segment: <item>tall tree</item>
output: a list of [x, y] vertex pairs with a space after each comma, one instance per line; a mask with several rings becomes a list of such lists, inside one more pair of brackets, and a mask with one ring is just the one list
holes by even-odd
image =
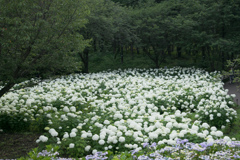
[[77, 31], [87, 23], [85, 17], [88, 13], [84, 0], [9, 0], [11, 1], [4, 0], [0, 0], [0, 15], [1, 13], [0, 22], [1, 26], [0, 35], [0, 80], [4, 86], [0, 91], [0, 98], [17, 83], [28, 77], [35, 76], [39, 69], [52, 72], [60, 69], [76, 67], [71, 65], [73, 63], [63, 63], [76, 51], [80, 51], [84, 49], [87, 43]]
[[99, 53], [103, 54], [106, 52], [110, 52], [116, 55], [120, 53], [122, 64], [123, 62], [123, 48], [131, 43], [136, 37], [134, 37], [133, 29], [130, 23], [130, 15], [127, 14], [129, 10], [125, 7], [121, 6], [117, 3], [111, 1], [99, 0], [88, 0], [87, 3], [90, 9], [90, 13], [87, 17], [88, 23], [85, 28], [79, 31], [86, 39], [91, 39], [90, 46], [86, 48], [83, 52], [79, 52], [79, 55], [83, 63], [83, 70], [86, 74], [88, 71], [88, 66], [89, 58], [93, 52], [93, 54]]

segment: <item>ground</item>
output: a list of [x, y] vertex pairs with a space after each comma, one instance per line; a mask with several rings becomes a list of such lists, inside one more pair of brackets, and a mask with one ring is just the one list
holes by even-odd
[[19, 158], [22, 156], [26, 156], [28, 152], [37, 147], [38, 146], [36, 142], [40, 135], [39, 134], [25, 133], [16, 133], [12, 134], [0, 134], [0, 159], [12, 159]]
[[[25, 133], [3, 134], [0, 133], [0, 160], [3, 159], [11, 159], [18, 158], [22, 156], [26, 156], [29, 151], [38, 146], [36, 143], [36, 141], [40, 135], [40, 134]], [[226, 84], [225, 82], [224, 88], [229, 90], [228, 94], [236, 94], [234, 101], [235, 102], [239, 105], [240, 103], [240, 93], [237, 88], [238, 84], [239, 86], [240, 84], [235, 83], [231, 84], [228, 81]]]
[[237, 96], [234, 98], [234, 102], [239, 105], [240, 105], [240, 92], [238, 88], [236, 87], [239, 86], [240, 86], [240, 83], [234, 83], [232, 84], [228, 82], [227, 81], [224, 85], [224, 88], [229, 90], [228, 93], [230, 94], [234, 94]]

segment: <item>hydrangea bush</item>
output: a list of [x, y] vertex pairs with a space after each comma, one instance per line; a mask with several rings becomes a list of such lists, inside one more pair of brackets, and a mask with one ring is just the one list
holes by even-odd
[[[209, 73], [203, 70], [194, 68], [184, 68], [176, 67], [168, 69], [133, 69], [109, 71], [99, 73], [85, 74], [77, 74], [63, 77], [52, 80], [46, 80], [33, 87], [19, 89], [19, 85], [14, 86], [17, 88], [0, 98], [0, 114], [15, 122], [13, 119], [17, 116], [22, 117], [18, 120], [30, 129], [36, 130], [36, 126], [40, 125], [46, 132], [36, 141], [41, 145], [53, 144], [60, 147], [60, 153], [66, 153], [72, 156], [80, 157], [91, 154], [95, 154], [99, 151], [110, 151], [115, 154], [123, 152], [127, 150], [143, 150], [142, 143], [155, 143], [159, 145], [176, 145], [179, 138], [188, 140], [193, 143], [201, 143], [207, 139], [208, 144], [216, 139], [224, 138], [223, 132], [220, 129], [232, 124], [237, 115], [233, 108], [234, 104], [232, 99], [235, 95], [229, 96], [224, 88], [218, 72]], [[0, 123], [0, 129], [6, 130], [7, 123]]]

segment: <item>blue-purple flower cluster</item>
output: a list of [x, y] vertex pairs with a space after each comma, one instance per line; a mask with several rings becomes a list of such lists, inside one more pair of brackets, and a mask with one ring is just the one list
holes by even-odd
[[[185, 159], [189, 160], [196, 159], [201, 160], [199, 159], [205, 160], [222, 159], [227, 160], [236, 159], [240, 159], [240, 141], [234, 141], [223, 139], [219, 139], [212, 142], [192, 143], [187, 139], [178, 139], [175, 145], [171, 146], [160, 146], [155, 143], [146, 143], [148, 142], [142, 144], [142, 149], [137, 149], [117, 155], [113, 158], [118, 159], [141, 160], [176, 160]], [[40, 159], [47, 157], [51, 158], [51, 160], [73, 160], [73, 158], [65, 158], [55, 157], [59, 155], [59, 153], [52, 149], [51, 151], [44, 150], [41, 152], [37, 153], [37, 158]], [[95, 153], [79, 159], [82, 160], [102, 160], [109, 159], [108, 152], [95, 152]]]
[[88, 155], [84, 158], [86, 158], [86, 160], [104, 160], [109, 158], [105, 155], [107, 155], [109, 153], [107, 152], [102, 153], [104, 152], [97, 152], [93, 155]]
[[[164, 160], [189, 159], [187, 160], [196, 159], [208, 160], [215, 159], [224, 159], [228, 160], [235, 159], [239, 159], [240, 157], [240, 141], [227, 141], [223, 139], [215, 140], [216, 141], [210, 143], [204, 142], [197, 144], [199, 143], [194, 143], [188, 142], [190, 141], [186, 139], [180, 140], [182, 139], [178, 139], [176, 145], [172, 146], [164, 146], [166, 147], [160, 149], [158, 145], [155, 143], [150, 144], [148, 143], [143, 143], [143, 149], [141, 150], [137, 149], [133, 150], [130, 151], [131, 157], [130, 159], [135, 160]], [[87, 160], [100, 160], [108, 159], [107, 154], [109, 153], [105, 152], [106, 153], [100, 152], [98, 152], [93, 155], [89, 155], [84, 158]], [[119, 155], [119, 159], [123, 158]]]
[[54, 152], [53, 154], [53, 150], [51, 151], [43, 150], [43, 151], [38, 153], [37, 157], [42, 157], [40, 156], [45, 157], [46, 156], [50, 157], [55, 156], [60, 154], [58, 152]]
[[163, 148], [159, 149], [156, 143], [148, 144], [150, 143], [143, 143], [143, 149], [142, 151], [136, 150], [131, 151], [131, 154], [133, 159], [144, 160], [164, 160], [169, 159], [167, 160], [176, 159], [201, 159], [205, 160], [218, 159], [239, 159], [240, 157], [240, 141], [227, 141], [223, 139], [217, 140], [213, 142], [209, 143], [205, 142], [199, 143], [192, 143], [185, 139], [184, 140], [178, 139], [176, 145], [172, 146], [167, 146]]

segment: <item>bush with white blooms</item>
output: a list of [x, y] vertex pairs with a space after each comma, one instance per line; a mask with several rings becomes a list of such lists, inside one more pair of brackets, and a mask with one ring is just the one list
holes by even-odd
[[[87, 74], [77, 74], [40, 82], [33, 87], [18, 89], [22, 84], [15, 85], [15, 89], [0, 98], [0, 114], [11, 119], [15, 115], [20, 117], [20, 121], [29, 125], [30, 128], [35, 128], [31, 125], [37, 125], [36, 121], [43, 123], [46, 132], [36, 141], [42, 145], [53, 144], [59, 145], [60, 149], [71, 155], [83, 156], [89, 154], [94, 154], [98, 151], [109, 151], [116, 153], [132, 150], [141, 150], [144, 143], [151, 143], [155, 142], [159, 145], [176, 145], [178, 139], [188, 139], [190, 142], [199, 143], [206, 141], [210, 143], [217, 139], [224, 138], [223, 132], [220, 129], [231, 124], [237, 116], [236, 111], [232, 108], [234, 105], [232, 99], [235, 95], [229, 96], [224, 88], [218, 72], [209, 73], [201, 69], [176, 67], [168, 69], [136, 69], [118, 70]], [[4, 130], [4, 126], [0, 126], [0, 128]], [[226, 136], [225, 139], [232, 140]]]

